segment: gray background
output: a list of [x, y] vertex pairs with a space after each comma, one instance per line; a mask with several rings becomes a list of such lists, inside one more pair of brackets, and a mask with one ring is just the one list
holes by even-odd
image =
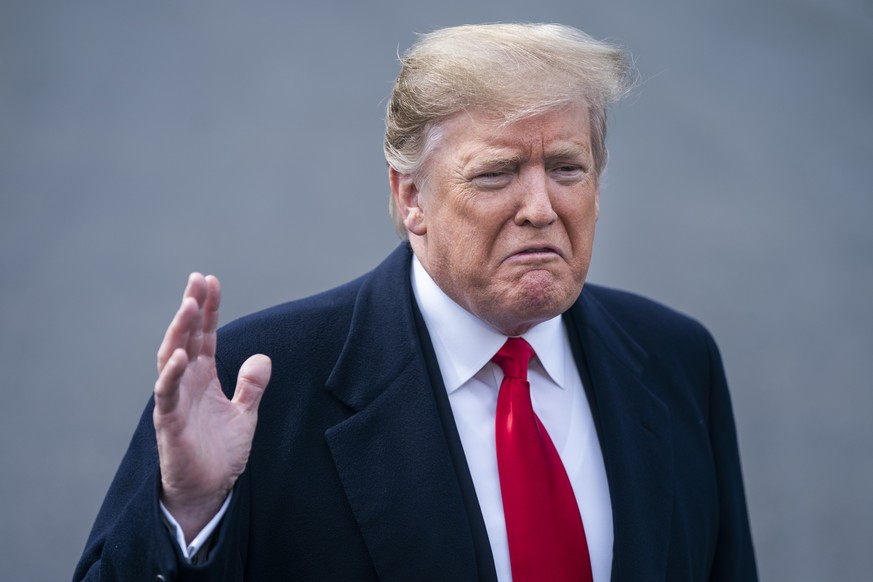
[[630, 99], [614, 109], [592, 280], [641, 292], [702, 319], [720, 342], [732, 387], [761, 578], [773, 581], [869, 580], [873, 565], [873, 428], [872, 424], [873, 290], [870, 166], [873, 134], [873, 3], [869, 0], [590, 2], [576, 0], [399, 2], [159, 2], [3, 0], [0, 4], [0, 470], [0, 562], [5, 580], [61, 580], [69, 578], [115, 468], [153, 385], [155, 351], [190, 270], [219, 273], [225, 289], [223, 321], [340, 283], [371, 268], [397, 244], [385, 210], [388, 190], [381, 150], [382, 110], [397, 68], [395, 56], [420, 33], [445, 25], [502, 20], [560, 21], [627, 46], [635, 56], [642, 80]]

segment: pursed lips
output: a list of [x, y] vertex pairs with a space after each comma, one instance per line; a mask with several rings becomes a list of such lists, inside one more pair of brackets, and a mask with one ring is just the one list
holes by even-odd
[[530, 256], [532, 258], [541, 255], [556, 255], [560, 257], [564, 256], [555, 248], [547, 245], [545, 246], [536, 246], [526, 247], [513, 252], [507, 256], [507, 260], [526, 257]]

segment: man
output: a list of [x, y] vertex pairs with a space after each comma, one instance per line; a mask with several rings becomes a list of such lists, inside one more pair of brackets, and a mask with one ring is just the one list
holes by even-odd
[[449, 28], [424, 36], [405, 56], [388, 108], [385, 148], [391, 191], [391, 212], [405, 242], [374, 271], [339, 288], [238, 320], [216, 334], [220, 293], [218, 279], [193, 274], [159, 351], [154, 406], [147, 409], [98, 517], [76, 575], [76, 579], [291, 580], [755, 580], [756, 576], [727, 387], [715, 343], [699, 324], [640, 297], [585, 284], [599, 209], [599, 177], [605, 165], [605, 107], [627, 91], [628, 71], [623, 53], [572, 28], [553, 25], [489, 25]]

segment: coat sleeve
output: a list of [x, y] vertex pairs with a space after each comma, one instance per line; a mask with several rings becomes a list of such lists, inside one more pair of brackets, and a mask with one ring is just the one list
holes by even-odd
[[187, 563], [162, 519], [159, 504], [160, 478], [156, 442], [152, 420], [153, 403], [149, 403], [142, 416], [130, 444], [105, 498], [73, 577], [73, 581], [201, 581], [242, 580], [245, 557], [246, 513], [248, 494], [245, 478], [241, 477], [235, 488], [231, 504], [217, 531], [207, 559], [196, 566]]
[[719, 516], [718, 537], [710, 575], [710, 582], [754, 582], [758, 580], [748, 517], [733, 413], [722, 361], [717, 346], [710, 335], [706, 334], [710, 360], [711, 385], [710, 406], [710, 440], [716, 464]]

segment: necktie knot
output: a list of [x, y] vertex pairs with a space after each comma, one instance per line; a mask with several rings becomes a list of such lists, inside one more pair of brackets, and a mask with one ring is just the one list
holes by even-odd
[[492, 360], [500, 366], [504, 373], [504, 377], [512, 377], [527, 381], [528, 366], [535, 353], [532, 347], [523, 339], [519, 337], [510, 337], [495, 355]]

